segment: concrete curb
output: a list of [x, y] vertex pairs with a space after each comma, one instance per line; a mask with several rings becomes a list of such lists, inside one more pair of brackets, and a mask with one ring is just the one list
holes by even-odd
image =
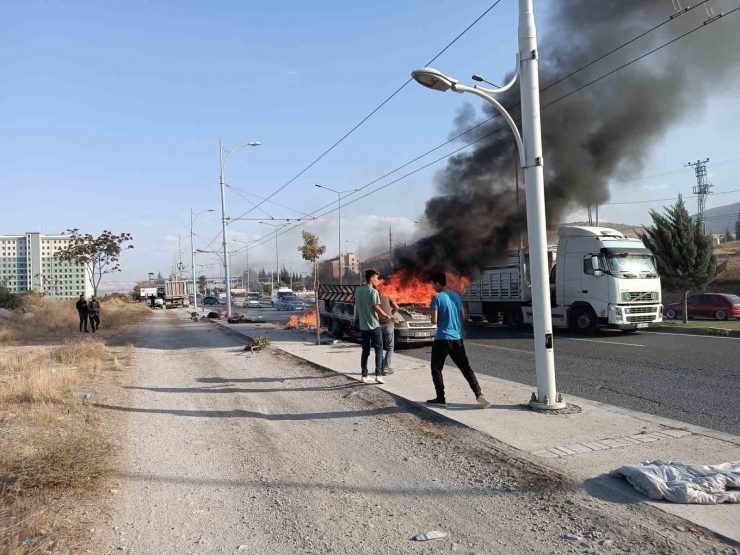
[[732, 330], [721, 328], [709, 328], [694, 327], [684, 328], [669, 326], [658, 326], [656, 327], [652, 327], [647, 331], [659, 333], [669, 333], [702, 336], [712, 335], [717, 336], [731, 337], [740, 338], [740, 330]]

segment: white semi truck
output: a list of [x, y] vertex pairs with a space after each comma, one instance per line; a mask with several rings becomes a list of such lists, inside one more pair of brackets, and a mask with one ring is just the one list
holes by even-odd
[[[573, 226], [561, 226], [558, 232], [559, 240], [557, 245], [548, 247], [553, 327], [570, 329], [583, 334], [593, 333], [597, 328], [614, 328], [629, 333], [662, 322], [663, 310], [660, 281], [652, 254], [639, 239], [625, 237], [621, 232], [610, 228]], [[480, 277], [472, 282], [462, 297], [467, 314], [474, 320], [502, 321], [511, 326], [533, 323], [528, 254], [526, 249], [508, 253], [507, 259], [482, 269]]]

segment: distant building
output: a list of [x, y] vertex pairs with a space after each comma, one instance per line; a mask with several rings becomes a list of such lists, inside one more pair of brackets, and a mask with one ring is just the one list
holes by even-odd
[[[348, 253], [341, 256], [342, 260], [342, 269], [345, 275], [350, 274], [359, 274], [360, 268], [359, 257], [353, 253]], [[331, 274], [334, 279], [338, 279], [340, 274], [339, 265], [339, 256], [322, 262], [322, 264], [331, 266]]]
[[35, 232], [29, 232], [22, 235], [0, 235], [0, 281], [5, 282], [11, 291], [21, 293], [30, 290], [45, 294], [51, 298], [70, 299], [83, 294], [89, 298], [93, 293], [89, 272], [83, 265], [61, 260], [57, 256], [68, 244], [71, 237], [64, 235], [46, 235]]

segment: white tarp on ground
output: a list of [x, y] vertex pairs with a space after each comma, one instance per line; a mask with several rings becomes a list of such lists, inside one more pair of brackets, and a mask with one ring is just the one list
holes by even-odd
[[636, 489], [653, 499], [664, 499], [675, 503], [698, 504], [740, 503], [740, 461], [710, 466], [695, 466], [686, 464], [657, 460], [633, 465], [626, 465], [611, 472], [612, 476], [625, 479]]

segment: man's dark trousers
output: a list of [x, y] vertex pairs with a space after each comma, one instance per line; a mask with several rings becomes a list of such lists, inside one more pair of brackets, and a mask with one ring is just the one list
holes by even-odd
[[82, 332], [83, 330], [83, 325], [85, 330], [83, 331], [88, 331], [88, 315], [87, 310], [83, 311], [78, 311], [80, 321], [79, 326], [80, 332]]
[[383, 352], [382, 329], [379, 327], [372, 330], [361, 330], [362, 342], [361, 368], [363, 377], [368, 376], [368, 371], [367, 364], [369, 357], [371, 345], [375, 352], [375, 371], [376, 375], [381, 375], [383, 367]]
[[481, 395], [481, 389], [474, 373], [469, 363], [464, 346], [463, 340], [440, 340], [438, 339], [433, 342], [431, 361], [432, 376], [438, 400], [445, 401], [445, 393], [442, 373], [445, 361], [448, 355], [458, 367], [469, 384], [476, 397]]

